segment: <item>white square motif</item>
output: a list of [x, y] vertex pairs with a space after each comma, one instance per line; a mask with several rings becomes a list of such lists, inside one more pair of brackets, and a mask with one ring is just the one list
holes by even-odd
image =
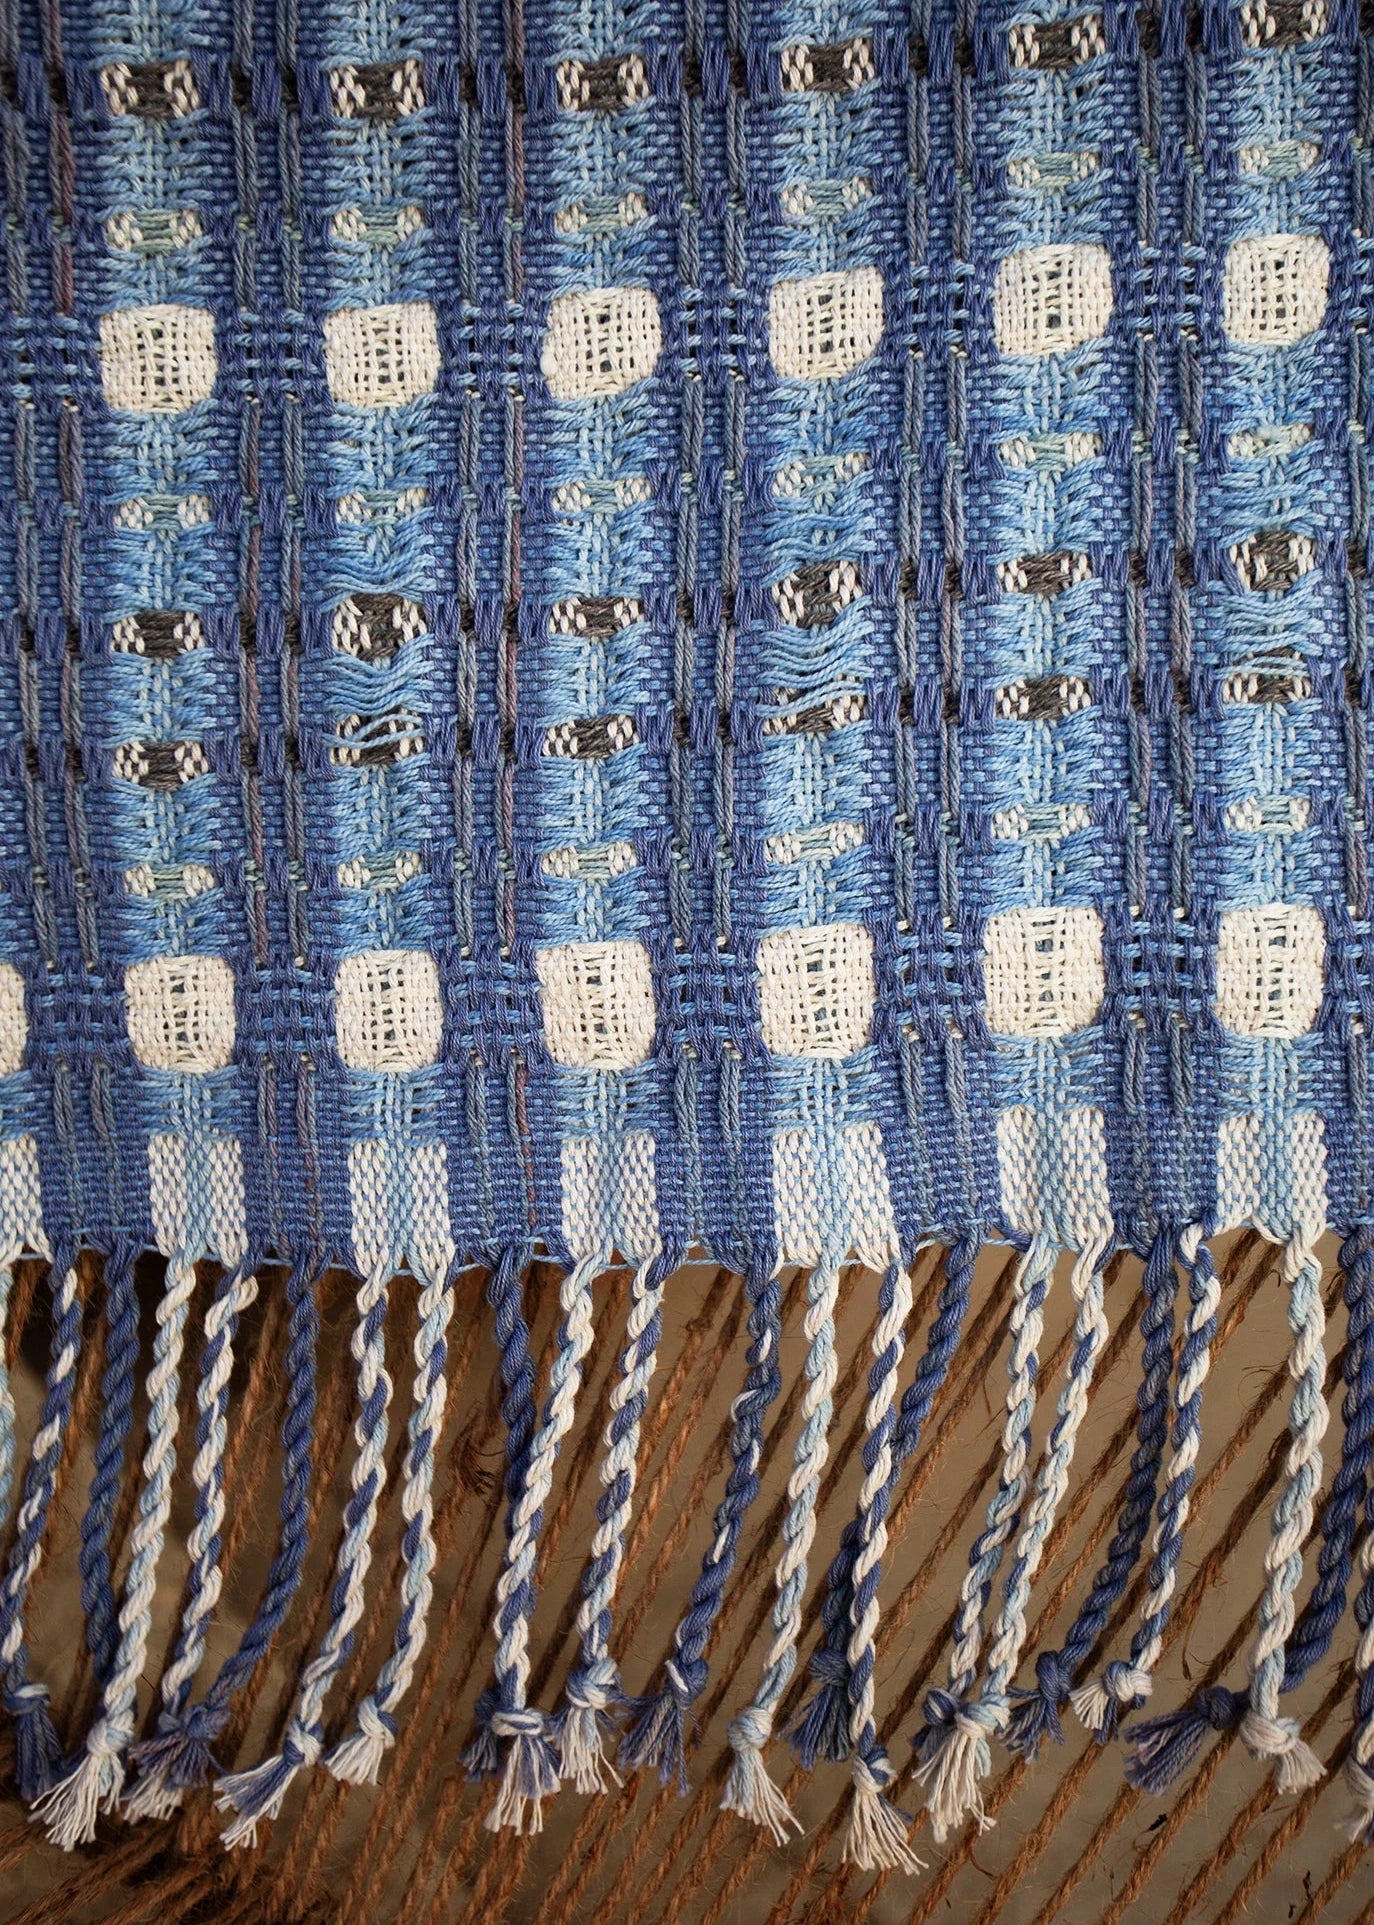
[[872, 936], [862, 924], [843, 922], [771, 932], [761, 940], [758, 950], [759, 991], [763, 1042], [774, 1055], [842, 1060], [862, 1049], [869, 1040], [875, 1001]]
[[1109, 253], [1104, 246], [1092, 242], [1069, 245], [1053, 245], [1018, 251], [1004, 258], [998, 268], [993, 291], [994, 330], [999, 348], [1007, 355], [1043, 355], [1070, 350], [1104, 335], [1112, 313], [1113, 299]]
[[0, 962], [0, 1075], [12, 1075], [21, 1069], [27, 1036], [27, 1024], [23, 976], [12, 963]]
[[872, 357], [882, 336], [884, 315], [884, 292], [881, 272], [872, 266], [776, 282], [770, 290], [769, 313], [770, 356], [777, 373], [785, 378], [813, 381], [837, 379]]
[[433, 390], [438, 378], [441, 362], [435, 309], [427, 302], [405, 302], [334, 310], [324, 318], [324, 340], [326, 371], [331, 395], [338, 403], [367, 410], [400, 407]]
[[552, 301], [541, 359], [541, 370], [552, 394], [561, 401], [580, 401], [618, 394], [653, 374], [662, 350], [660, 313], [655, 295], [646, 285], [581, 290], [560, 295]]
[[630, 940], [562, 944], [536, 950], [534, 960], [540, 985], [545, 1041], [555, 1062], [580, 1069], [623, 1070], [647, 1060], [652, 1047], [656, 1015], [649, 953], [641, 942]]
[[335, 978], [336, 1034], [339, 1055], [349, 1069], [379, 1072], [407, 1072], [421, 1069], [437, 1061], [443, 1026], [443, 1009], [436, 961], [428, 952], [417, 950], [370, 950], [342, 959]]
[[1105, 992], [1101, 920], [1097, 909], [1085, 907], [1026, 907], [990, 916], [985, 929], [984, 973], [987, 1023], [994, 1034], [1053, 1039], [1088, 1027], [1097, 1017]]
[[157, 956], [128, 966], [124, 979], [128, 1035], [136, 1057], [147, 1068], [204, 1075], [231, 1062], [235, 1038], [234, 977], [229, 963], [214, 955]]
[[180, 413], [211, 397], [218, 370], [213, 317], [207, 308], [165, 303], [117, 309], [99, 316], [99, 335], [102, 384], [106, 402], [113, 409], [160, 414]]
[[1235, 342], [1245, 345], [1279, 347], [1293, 344], [1319, 327], [1326, 311], [1329, 282], [1329, 252], [1326, 242], [1318, 235], [1276, 234], [1246, 237], [1233, 243], [1227, 253], [1223, 294], [1225, 330]]
[[1312, 1030], [1320, 1007], [1324, 980], [1325, 932], [1321, 914], [1315, 907], [1270, 904], [1222, 913], [1219, 929], [1216, 962], [1216, 1015], [1224, 1027], [1237, 1035], [1290, 1039]]

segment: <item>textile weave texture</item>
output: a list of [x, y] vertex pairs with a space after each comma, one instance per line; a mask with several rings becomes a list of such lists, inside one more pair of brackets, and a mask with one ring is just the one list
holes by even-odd
[[[1007, 1242], [1000, 1460], [913, 1739], [934, 1839], [980, 1824], [995, 1749], [1032, 1754], [1076, 1717], [1156, 1792], [1228, 1730], [1295, 1795], [1324, 1771], [1286, 1703], [1352, 1611], [1358, 1634], [1345, 1773], [1352, 1840], [1374, 1831], [1374, 1213], [1370, 1200], [1369, 608], [1374, 25], [1348, 0], [1136, 4], [673, 0], [138, 0], [7, 0], [0, 57], [5, 283], [0, 663], [0, 1304], [24, 1256], [43, 1259], [52, 1333], [40, 1422], [19, 1453], [9, 1386], [0, 1387], [0, 1491], [15, 1520], [0, 1587], [0, 1680], [21, 1791], [58, 1845], [89, 1841], [102, 1814], [158, 1820], [213, 1783], [230, 1848], [251, 1845], [300, 1779], [376, 1782], [408, 1710], [435, 1600], [434, 1493], [459, 1275], [481, 1264], [505, 1429], [505, 1547], [466, 1769], [491, 1783], [491, 1830], [536, 1829], [558, 1788], [604, 1792], [615, 1760], [687, 1782], [695, 1716], [779, 1390], [784, 1279], [801, 1271], [807, 1348], [766, 1650], [731, 1735], [722, 1806], [785, 1843], [797, 1822], [770, 1755], [849, 1766], [848, 1861], [865, 1870], [918, 1871], [876, 1700], [883, 1561], [894, 1491], [960, 1346], [977, 1252]], [[1277, 1246], [1290, 1328], [1290, 1434], [1244, 1669], [1177, 1705], [1151, 1701], [1185, 1547], [1222, 1293], [1211, 1240], [1243, 1225]], [[615, 1610], [673, 1272], [701, 1255], [738, 1277], [747, 1346], [710, 1538], [659, 1673], [628, 1702]], [[290, 1610], [311, 1543], [319, 1278], [333, 1265], [356, 1280], [351, 1493], [317, 1638], [275, 1750], [228, 1772], [214, 1750]], [[1105, 1275], [1123, 1251], [1142, 1260], [1137, 1445], [1116, 1525], [1059, 1649], [1036, 1647], [1037, 1582], [1112, 1322]], [[213, 1662], [235, 1356], [264, 1276], [284, 1295], [281, 1542], [254, 1615], [230, 1654]], [[85, 1730], [58, 1732], [28, 1625], [87, 1322], [94, 1250], [107, 1335], [79, 1577], [97, 1706]], [[626, 1319], [577, 1599], [577, 1657], [555, 1700], [534, 1701], [530, 1644], [542, 1528], [613, 1267]], [[857, 1265], [871, 1306], [862, 1484], [825, 1563], [819, 1641], [804, 1626], [841, 1365], [836, 1309]], [[342, 1702], [389, 1478], [406, 1519], [389, 1650], [353, 1701]], [[1339, 1416], [1328, 1401], [1322, 1239], [1335, 1233], [1346, 1328]], [[150, 1664], [154, 1594], [179, 1537], [187, 1572], [167, 1661]], [[927, 1244], [944, 1252], [937, 1312], [912, 1360], [913, 1265]], [[555, 1265], [560, 1317], [541, 1370], [531, 1340], [535, 1259]], [[1073, 1304], [1073, 1341], [1053, 1384], [1038, 1357], [1051, 1293]], [[142, 1330], [133, 1266], [149, 1250], [165, 1264], [153, 1329]], [[394, 1385], [385, 1342], [406, 1297], [414, 1375]], [[810, 1693], [785, 1732], [779, 1710], [804, 1659]], [[1108, 1629], [1137, 1576], [1140, 1606], [1122, 1635]]]

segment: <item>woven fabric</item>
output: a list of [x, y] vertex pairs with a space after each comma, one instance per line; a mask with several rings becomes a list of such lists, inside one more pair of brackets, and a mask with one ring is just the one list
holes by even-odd
[[[678, 1773], [779, 1382], [779, 1276], [805, 1266], [807, 1361], [766, 1664], [733, 1733], [725, 1806], [785, 1837], [793, 1818], [764, 1761], [798, 1651], [832, 1419], [841, 1268], [876, 1272], [868, 1447], [853, 1520], [834, 1558], [800, 1751], [851, 1762], [855, 1862], [913, 1867], [875, 1722], [874, 1649], [887, 1505], [957, 1343], [978, 1245], [1012, 1242], [1002, 1469], [955, 1605], [946, 1686], [929, 1694], [918, 1739], [936, 1836], [980, 1812], [991, 1743], [1033, 1750], [1068, 1702], [1104, 1739], [1148, 1700], [1185, 1534], [1219, 1288], [1208, 1239], [1243, 1223], [1280, 1245], [1292, 1334], [1292, 1433], [1248, 1670], [1227, 1715], [1289, 1791], [1319, 1768], [1282, 1703], [1354, 1600], [1361, 1641], [1349, 1772], [1356, 1832], [1374, 1825], [1374, 1571], [1351, 1572], [1374, 1426], [1374, 1361], [1353, 1341], [1332, 1490], [1319, 1239], [1339, 1233], [1350, 1305], [1371, 1290], [1369, 794], [1370, 38], [1352, 0], [1204, 0], [1203, 7], [865, 0], [600, 0], [341, 6], [268, 0], [74, 1], [6, 16], [1, 47], [5, 277], [0, 662], [0, 1242], [50, 1263], [53, 1339], [42, 1422], [14, 1485], [16, 1532], [0, 1591], [0, 1664], [25, 1790], [61, 1844], [87, 1839], [99, 1810], [159, 1814], [213, 1771], [213, 1741], [284, 1617], [308, 1546], [314, 1279], [341, 1263], [358, 1279], [353, 1494], [320, 1636], [278, 1753], [220, 1782], [230, 1844], [250, 1841], [303, 1771], [371, 1781], [391, 1748], [432, 1605], [432, 1488], [455, 1275], [483, 1263], [507, 1402], [507, 1547], [470, 1770], [498, 1778], [492, 1827], [532, 1825], [562, 1778], [595, 1791], [622, 1704], [613, 1621], [643, 1417], [673, 1268], [704, 1251], [742, 1279], [750, 1339], [714, 1536], [657, 1685], [624, 1726], [624, 1758]], [[250, 1632], [213, 1678], [204, 1653], [218, 1589], [224, 1434], [238, 1324], [269, 1256], [289, 1266], [291, 1377], [280, 1559]], [[1102, 1273], [1121, 1248], [1147, 1259], [1137, 1479], [1063, 1653], [1029, 1651], [1028, 1610], [1107, 1328]], [[83, 1327], [76, 1255], [100, 1250], [121, 1336], [110, 1352], [82, 1566], [100, 1716], [60, 1746], [24, 1632]], [[579, 1658], [555, 1710], [528, 1702], [534, 1561], [607, 1270], [620, 1264], [633, 1305], [578, 1617]], [[393, 1651], [356, 1706], [330, 1698], [365, 1608], [381, 1493], [398, 1474], [407, 1526]], [[196, 1488], [180, 1629], [147, 1715], [148, 1642], [180, 1461]], [[125, 1464], [140, 1347], [128, 1268], [145, 1248], [165, 1258], [141, 1462]], [[1159, 1787], [1217, 1716], [1212, 1700], [1132, 1726], [1136, 1778]], [[1048, 1291], [1072, 1293], [1076, 1342], [1045, 1435], [1033, 1426]], [[902, 1356], [916, 1250], [949, 1247], [941, 1320], [915, 1367]], [[522, 1296], [535, 1252], [561, 1268], [561, 1324], [540, 1385]], [[419, 1296], [414, 1385], [392, 1387], [383, 1339], [396, 1290]], [[1132, 1571], [1149, 1577], [1128, 1649], [1098, 1649]], [[110, 1509], [126, 1479], [139, 1494], [128, 1560], [110, 1568]], [[197, 1263], [221, 1276], [205, 1327], [189, 1329]], [[182, 1377], [196, 1383], [196, 1450], [176, 1436]]]

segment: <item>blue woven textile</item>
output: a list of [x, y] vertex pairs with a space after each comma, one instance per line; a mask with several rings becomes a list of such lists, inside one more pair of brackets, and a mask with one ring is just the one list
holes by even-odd
[[[1186, 1528], [1220, 1290], [1210, 1240], [1248, 1224], [1278, 1245], [1292, 1331], [1291, 1434], [1246, 1680], [1127, 1728], [1137, 1782], [1159, 1789], [1211, 1731], [1233, 1728], [1292, 1791], [1320, 1769], [1283, 1704], [1353, 1603], [1361, 1633], [1349, 1768], [1353, 1836], [1374, 1830], [1374, 1566], [1352, 1567], [1373, 1442], [1369, 670], [1374, 41], [1353, 0], [978, 0], [516, 0], [330, 6], [322, 0], [58, 0], [5, 12], [0, 52], [5, 311], [0, 337], [0, 1301], [22, 1253], [48, 1260], [53, 1338], [41, 1424], [17, 1462], [9, 1385], [0, 1396], [0, 1486], [18, 1521], [0, 1589], [0, 1668], [23, 1787], [59, 1843], [88, 1839], [100, 1810], [159, 1815], [217, 1773], [213, 1744], [291, 1604], [307, 1546], [316, 1279], [331, 1264], [357, 1277], [355, 1468], [328, 1614], [278, 1753], [219, 1782], [230, 1843], [251, 1839], [303, 1770], [376, 1778], [411, 1684], [432, 1598], [431, 1498], [455, 1275], [483, 1263], [506, 1400], [508, 1539], [471, 1771], [497, 1776], [492, 1826], [533, 1824], [561, 1779], [595, 1791], [616, 1742], [629, 1762], [679, 1774], [777, 1391], [783, 1273], [805, 1269], [807, 1356], [767, 1661], [732, 1736], [726, 1806], [786, 1837], [793, 1820], [765, 1760], [799, 1645], [832, 1412], [841, 1267], [872, 1270], [873, 1356], [862, 1491], [830, 1573], [799, 1753], [851, 1761], [855, 1861], [914, 1867], [875, 1718], [874, 1645], [888, 1504], [957, 1346], [979, 1247], [1013, 1244], [1002, 1467], [955, 1611], [947, 1677], [916, 1734], [936, 1837], [973, 1816], [994, 1743], [1032, 1752], [1070, 1706], [1105, 1739], [1149, 1697]], [[613, 1609], [672, 1270], [696, 1252], [742, 1279], [750, 1343], [713, 1538], [654, 1692], [625, 1706]], [[1029, 1650], [1028, 1608], [1107, 1331], [1103, 1272], [1121, 1250], [1144, 1258], [1139, 1442], [1126, 1507], [1061, 1650]], [[289, 1270], [285, 1492], [278, 1562], [241, 1648], [210, 1676], [233, 1348], [268, 1259]], [[102, 1252], [108, 1341], [81, 1570], [99, 1716], [59, 1739], [25, 1643], [26, 1606], [70, 1423], [86, 1249]], [[540, 1523], [612, 1266], [630, 1309], [571, 1675], [557, 1707], [527, 1702]], [[358, 1705], [330, 1698], [361, 1615], [389, 1449], [403, 1424], [404, 1566], [392, 1654]], [[109, 1542], [142, 1371], [131, 1265], [144, 1249], [166, 1259], [129, 1556], [116, 1577]], [[169, 1666], [139, 1698], [179, 1466], [195, 1485], [189, 1575]], [[1321, 1238], [1343, 1238], [1346, 1394], [1329, 1495]], [[1043, 1446], [1031, 1437], [1049, 1292], [1072, 1293], [1075, 1341]], [[914, 1254], [947, 1245], [945, 1288], [921, 1357], [905, 1359]], [[548, 1362], [531, 1356], [525, 1291], [534, 1254], [561, 1269], [561, 1324]], [[394, 1394], [383, 1342], [395, 1292], [418, 1293], [417, 1376]], [[1110, 1611], [1142, 1568], [1147, 1591], [1127, 1647], [1104, 1645]], [[195, 1385], [196, 1437], [177, 1441], [182, 1382]], [[197, 1263], [219, 1279], [192, 1327]]]

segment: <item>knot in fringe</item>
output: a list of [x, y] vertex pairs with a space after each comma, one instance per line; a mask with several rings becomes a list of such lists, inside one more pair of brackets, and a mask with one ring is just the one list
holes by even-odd
[[565, 1687], [565, 1695], [570, 1706], [577, 1710], [602, 1712], [619, 1702], [622, 1696], [618, 1668], [608, 1659], [600, 1659], [588, 1665], [576, 1667], [570, 1674]]
[[487, 1719], [488, 1728], [492, 1736], [498, 1739], [539, 1738], [545, 1735], [547, 1720], [545, 1714], [536, 1709], [524, 1708], [504, 1708], [498, 1706], [491, 1710]]
[[709, 1668], [704, 1661], [676, 1657], [665, 1662], [664, 1670], [669, 1687], [681, 1708], [688, 1709], [705, 1688], [709, 1678]]

